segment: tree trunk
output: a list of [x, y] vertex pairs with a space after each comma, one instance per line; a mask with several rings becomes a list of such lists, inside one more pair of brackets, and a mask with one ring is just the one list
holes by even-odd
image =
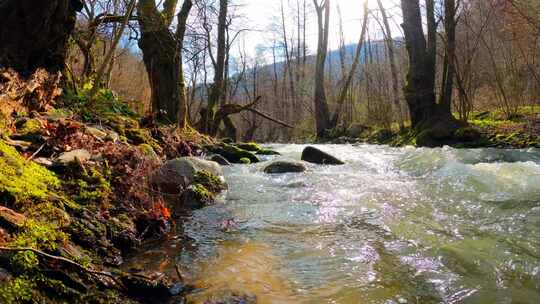
[[179, 74], [179, 57], [176, 51], [176, 42], [170, 31], [166, 28], [149, 32], [144, 32], [144, 26], [141, 25], [142, 30], [139, 45], [143, 53], [143, 59], [149, 78], [151, 90], [152, 111], [156, 119], [168, 123], [173, 123], [177, 121], [178, 105], [180, 97]]
[[[164, 1], [162, 13], [158, 11], [154, 0], [140, 0], [138, 4], [139, 23], [141, 30], [141, 36], [139, 40], [139, 46], [143, 53], [143, 59], [149, 78], [151, 89], [152, 111], [155, 118], [166, 123], [184, 123], [186, 107], [185, 82], [183, 76], [182, 57], [183, 38], [185, 31], [185, 24], [179, 24], [176, 34], [171, 32], [169, 28], [174, 17], [177, 1], [173, 0]], [[188, 5], [191, 9], [191, 0], [185, 0], [181, 11], [178, 16], [178, 22], [186, 22], [188, 13], [183, 12]]]
[[49, 0], [45, 1], [23, 0], [5, 0], [0, 2], [0, 67], [12, 68], [23, 75], [31, 74], [38, 68], [43, 68], [52, 73], [64, 70], [68, 40], [74, 28], [76, 19], [76, 12], [82, 8], [82, 3], [78, 0]]
[[208, 105], [208, 109], [204, 112], [207, 113], [203, 116], [204, 122], [204, 128], [202, 131], [207, 134], [214, 136], [217, 134], [221, 121], [218, 121], [216, 126], [215, 115], [215, 109], [222, 97], [223, 92], [226, 49], [226, 32], [228, 8], [228, 0], [220, 0], [219, 5], [220, 6], [218, 20], [217, 56], [214, 68], [214, 82], [209, 96]]
[[454, 131], [462, 125], [453, 117], [449, 108], [436, 103], [435, 89], [436, 29], [433, 0], [426, 0], [426, 4], [428, 23], [428, 42], [426, 42], [423, 31], [419, 0], [401, 0], [403, 15], [403, 25], [407, 50], [409, 55], [409, 69], [407, 79], [407, 84], [404, 90], [410, 113], [412, 128], [419, 132], [430, 131], [417, 138], [417, 145], [438, 145], [438, 143], [452, 138]]
[[455, 13], [456, 9], [455, 4], [455, 0], [445, 0], [444, 4], [445, 6], [445, 28], [446, 38], [445, 63], [445, 72], [440, 104], [444, 111], [451, 112], [451, 107], [452, 103], [454, 79], [456, 70], [455, 67], [456, 38], [456, 28]]
[[317, 137], [324, 137], [324, 136], [330, 125], [330, 116], [324, 83], [325, 81], [325, 65], [327, 54], [329, 30], [330, 4], [330, 0], [324, 0], [324, 4], [320, 5], [314, 0], [315, 7], [316, 7], [318, 23], [318, 42], [315, 77], [315, 91], [314, 96], [315, 112], [315, 116]]
[[[403, 26], [405, 35], [406, 45], [409, 57], [409, 72], [407, 78], [407, 84], [405, 88], [405, 97], [409, 108], [412, 127], [417, 128], [435, 116], [436, 107], [434, 89], [434, 69], [432, 69], [431, 54], [427, 49], [427, 45], [422, 27], [422, 23], [420, 7], [418, 0], [401, 0], [403, 15]], [[431, 34], [431, 28], [427, 31]]]

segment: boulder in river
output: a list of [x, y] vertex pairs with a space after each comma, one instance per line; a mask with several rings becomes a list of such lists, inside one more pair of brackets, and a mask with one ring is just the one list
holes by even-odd
[[183, 157], [167, 161], [152, 178], [152, 182], [162, 191], [168, 194], [178, 194], [181, 189], [195, 182], [196, 173], [200, 171], [205, 171], [213, 175], [219, 177], [223, 182], [223, 171], [221, 167], [217, 162], [209, 161], [194, 157]]
[[162, 193], [168, 206], [173, 212], [173, 214], [178, 215], [182, 214], [186, 211], [202, 208], [215, 202], [216, 196], [228, 187], [224, 181], [222, 168], [218, 163], [194, 157], [183, 157], [166, 162], [152, 178], [152, 182]]
[[222, 143], [222, 144], [210, 146], [205, 147], [211, 152], [220, 155], [232, 163], [243, 163], [242, 160], [244, 158], [249, 159], [250, 163], [257, 163], [261, 161], [254, 153], [229, 144]]
[[311, 146], [308, 146], [303, 150], [301, 160], [317, 164], [332, 165], [341, 165], [345, 164], [344, 162], [331, 155], [316, 148]]
[[274, 161], [264, 168], [264, 172], [270, 174], [294, 173], [300, 173], [306, 171], [306, 167], [303, 163], [299, 162], [291, 161]]

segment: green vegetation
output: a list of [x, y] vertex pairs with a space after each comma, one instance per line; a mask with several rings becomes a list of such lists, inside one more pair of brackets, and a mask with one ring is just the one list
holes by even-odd
[[54, 173], [39, 165], [25, 159], [12, 147], [7, 145], [4, 141], [0, 140], [0, 192], [3, 196], [7, 195], [11, 197], [16, 201], [20, 203], [40, 201], [44, 201], [50, 198], [51, 192], [57, 190], [60, 185], [60, 181]]
[[214, 193], [218, 193], [225, 189], [225, 185], [224, 184], [220, 178], [207, 171], [203, 170], [195, 173], [194, 178], [194, 183], [199, 184], [203, 186], [210, 191]]

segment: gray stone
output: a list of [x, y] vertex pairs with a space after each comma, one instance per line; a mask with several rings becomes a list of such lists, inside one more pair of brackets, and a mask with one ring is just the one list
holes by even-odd
[[222, 167], [217, 162], [209, 161], [194, 157], [184, 157], [167, 161], [157, 172], [152, 178], [152, 182], [162, 190], [169, 194], [178, 194], [180, 190], [188, 186], [194, 182], [195, 173], [204, 170], [218, 177], [224, 182]]
[[82, 149], [78, 149], [71, 151], [62, 153], [62, 154], [55, 159], [54, 164], [57, 165], [65, 166], [69, 164], [78, 160], [79, 161], [83, 163], [90, 160], [92, 156], [89, 151]]
[[267, 166], [265, 167], [264, 172], [270, 174], [294, 173], [299, 173], [303, 172], [307, 170], [306, 166], [303, 163], [291, 161], [274, 161]]
[[345, 164], [344, 162], [331, 155], [316, 148], [311, 146], [308, 146], [303, 150], [301, 159], [308, 162], [317, 164], [332, 165], [341, 165]]

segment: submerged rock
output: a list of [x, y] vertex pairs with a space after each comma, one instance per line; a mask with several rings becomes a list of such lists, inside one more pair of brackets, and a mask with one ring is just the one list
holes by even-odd
[[264, 172], [270, 174], [293, 173], [298, 173], [303, 172], [307, 170], [306, 166], [303, 163], [291, 161], [275, 161], [270, 164], [264, 168]]
[[243, 293], [234, 291], [227, 290], [218, 293], [205, 300], [204, 304], [257, 304], [257, 299], [256, 295], [247, 293]]
[[301, 160], [317, 164], [332, 165], [341, 165], [345, 164], [344, 162], [331, 155], [316, 148], [311, 146], [308, 146], [303, 150]]

